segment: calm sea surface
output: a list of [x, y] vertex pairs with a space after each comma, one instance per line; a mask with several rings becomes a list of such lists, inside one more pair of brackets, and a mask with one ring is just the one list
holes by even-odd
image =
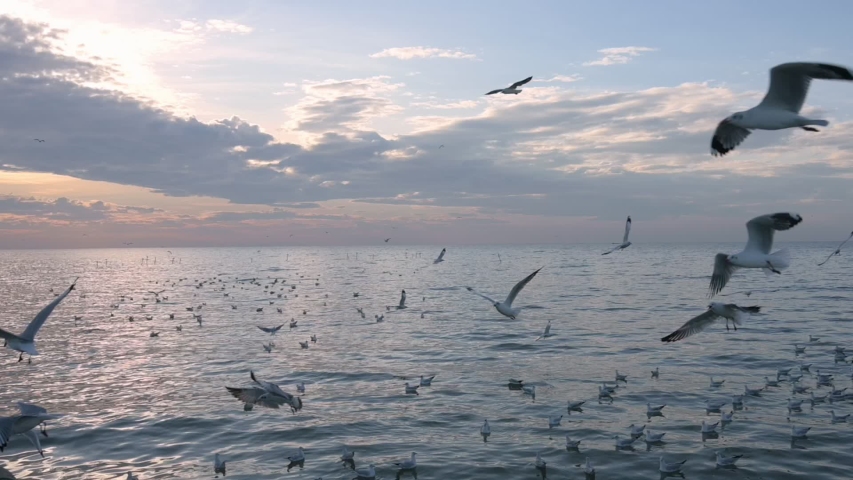
[[[792, 395], [788, 382], [749, 399], [716, 439], [701, 439], [701, 420], [718, 421], [720, 415], [704, 413], [705, 399], [727, 399], [746, 385], [759, 387], [780, 368], [812, 363], [811, 372], [834, 373], [837, 387], [850, 387], [851, 365], [834, 362], [834, 346], [853, 346], [852, 257], [844, 253], [817, 267], [836, 244], [791, 244], [792, 267], [771, 279], [759, 271], [738, 271], [723, 293], [754, 292], [720, 298], [743, 305], [760, 305], [766, 313], [750, 318], [739, 331], [726, 332], [723, 323], [677, 344], [662, 344], [659, 339], [707, 308], [706, 295], [715, 252], [737, 252], [743, 244], [638, 245], [602, 258], [606, 245], [449, 248], [443, 264], [431, 265], [440, 247], [179, 249], [155, 249], [1, 251], [2, 328], [20, 333], [37, 312], [79, 275], [78, 287], [55, 311], [35, 339], [41, 355], [17, 364], [17, 352], [0, 348], [0, 415], [13, 415], [16, 401], [32, 402], [67, 416], [50, 424], [43, 460], [24, 436], [14, 436], [0, 461], [21, 479], [121, 479], [129, 469], [142, 479], [211, 479], [214, 452], [228, 459], [228, 479], [350, 479], [356, 476], [338, 461], [342, 444], [356, 451], [356, 466], [377, 465], [377, 478], [394, 479], [394, 464], [417, 451], [419, 479], [541, 479], [533, 464], [537, 451], [547, 463], [548, 479], [585, 478], [579, 465], [589, 456], [600, 479], [657, 479], [660, 455], [672, 461], [686, 459], [686, 479], [845, 479], [853, 477], [853, 424], [831, 424], [829, 411], [853, 413], [853, 401], [821, 405], [788, 415], [785, 400]], [[305, 382], [304, 409], [297, 414], [258, 407], [248, 413], [224, 388], [250, 386], [249, 370], [295, 394], [297, 382]], [[467, 285], [502, 300], [516, 282], [543, 265], [543, 269], [519, 296], [515, 305], [528, 307], [515, 322], [500, 316], [489, 303], [463, 289]], [[612, 436], [627, 436], [632, 422], [666, 434], [667, 444], [649, 449], [639, 440], [634, 451], [616, 451]], [[629, 376], [611, 404], [597, 403], [597, 386], [613, 379], [616, 369]], [[282, 328], [269, 355], [261, 346], [271, 338], [255, 327], [285, 324], [293, 317], [300, 321], [295, 329]], [[715, 450], [744, 455], [735, 471], [715, 469]], [[403, 384], [424, 375], [437, 375], [431, 387], [421, 387], [419, 396], [405, 395]], [[536, 400], [506, 387], [510, 377], [538, 386]], [[301, 445], [305, 451], [305, 466], [287, 471], [287, 456]], [[808, 440], [791, 443], [791, 424], [812, 426]], [[646, 402], [667, 404], [664, 417], [646, 418]], [[486, 444], [478, 433], [484, 418], [489, 418], [493, 433]], [[588, 400], [582, 411], [567, 415], [567, 400]], [[565, 434], [582, 441], [579, 453], [565, 450]], [[401, 288], [409, 293], [406, 310], [385, 311], [398, 303]], [[297, 344], [314, 333], [320, 340], [305, 351]], [[203, 327], [185, 307], [202, 305]], [[554, 337], [534, 341], [550, 319]], [[147, 291], [162, 289], [169, 299], [158, 304]], [[549, 430], [547, 417], [564, 414], [562, 425]], [[722, 388], [709, 388], [710, 376], [727, 380]], [[808, 344], [804, 355], [795, 356], [793, 343]], [[806, 373], [803, 383], [815, 387], [814, 376]], [[236, 280], [256, 277], [261, 287]], [[374, 323], [374, 314], [385, 314], [384, 323]], [[658, 366], [660, 379], [649, 378]], [[277, 277], [282, 282], [264, 290]], [[809, 344], [809, 334], [822, 338]]]

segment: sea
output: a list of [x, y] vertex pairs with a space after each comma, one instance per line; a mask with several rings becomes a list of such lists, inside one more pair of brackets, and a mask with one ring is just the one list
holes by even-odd
[[[681, 342], [663, 344], [660, 339], [707, 309], [709, 280], [716, 252], [737, 253], [743, 244], [639, 244], [603, 257], [610, 245], [448, 246], [443, 263], [433, 264], [442, 246], [395, 246], [320, 248], [155, 248], [0, 251], [1, 328], [19, 334], [39, 310], [78, 277], [76, 289], [56, 309], [35, 338], [40, 355], [18, 362], [18, 353], [0, 347], [0, 416], [15, 416], [17, 402], [34, 403], [64, 417], [47, 423], [43, 459], [23, 435], [12, 436], [0, 462], [19, 479], [125, 479], [129, 470], [140, 479], [212, 479], [214, 453], [227, 460], [227, 479], [354, 479], [357, 475], [339, 459], [343, 446], [355, 452], [356, 469], [374, 463], [378, 479], [407, 478], [493, 480], [543, 478], [534, 464], [537, 452], [546, 463], [546, 479], [583, 479], [586, 459], [594, 466], [597, 479], [659, 479], [659, 460], [684, 461], [685, 479], [853, 479], [853, 430], [848, 423], [831, 423], [830, 409], [841, 415], [853, 412], [853, 401], [803, 405], [802, 411], [788, 412], [787, 398], [809, 399], [809, 394], [794, 394], [787, 378], [747, 400], [715, 437], [700, 434], [701, 422], [718, 423], [721, 414], [705, 412], [705, 400], [725, 400], [777, 378], [777, 370], [811, 365], [800, 381], [822, 397], [831, 387], [816, 387], [815, 372], [834, 375], [835, 388], [851, 387], [851, 363], [835, 358], [835, 346], [853, 348], [852, 255], [843, 252], [817, 267], [838, 245], [834, 243], [789, 243], [793, 264], [780, 275], [740, 269], [715, 300], [762, 308], [734, 331], [720, 322]], [[248, 412], [224, 387], [251, 387], [250, 371], [292, 393], [304, 381], [303, 410], [256, 408]], [[516, 283], [542, 266], [542, 270], [514, 300], [523, 311], [515, 320], [501, 316], [490, 304], [464, 287], [502, 301]], [[640, 438], [628, 449], [616, 449], [613, 436], [628, 437], [632, 424], [665, 434], [665, 444], [649, 446]], [[598, 401], [598, 386], [614, 383], [616, 370], [627, 376], [609, 401]], [[734, 470], [715, 467], [715, 452], [742, 456]], [[405, 382], [417, 383], [421, 375], [436, 377], [416, 395], [405, 394]], [[508, 386], [510, 377], [536, 387], [536, 399]], [[394, 464], [409, 458], [416, 451], [417, 470], [401, 472]], [[302, 447], [305, 463], [288, 469], [288, 456]], [[812, 427], [807, 438], [792, 440], [791, 425]], [[647, 404], [666, 404], [662, 416], [647, 417]], [[285, 325], [274, 337], [256, 327]], [[492, 433], [485, 442], [479, 429], [488, 418]], [[567, 411], [568, 401], [585, 401], [581, 411]], [[566, 450], [566, 436], [581, 442], [578, 450]], [[396, 309], [403, 289], [407, 292], [406, 309]], [[561, 425], [549, 429], [549, 417], [561, 415]], [[552, 336], [536, 340], [550, 321]], [[306, 350], [298, 343], [317, 337]], [[711, 388], [710, 377], [726, 383]], [[271, 354], [262, 346], [274, 342]]]

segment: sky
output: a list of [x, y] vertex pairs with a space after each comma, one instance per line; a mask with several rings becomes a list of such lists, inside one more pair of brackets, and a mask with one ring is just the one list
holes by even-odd
[[[5, 0], [0, 3], [0, 248], [51, 248], [153, 246], [374, 245], [390, 237], [395, 244], [463, 245], [467, 244], [611, 243], [621, 240], [626, 215], [633, 217], [632, 242], [709, 242], [746, 240], [745, 221], [762, 214], [788, 210], [803, 215], [804, 224], [779, 236], [790, 241], [841, 241], [853, 226], [853, 83], [814, 81], [802, 114], [831, 122], [818, 133], [790, 130], [756, 133], [723, 158], [710, 156], [710, 139], [719, 120], [758, 103], [767, 89], [769, 68], [789, 61], [819, 61], [853, 67], [852, 2], [827, 0], [819, 9], [802, 8], [802, 2], [778, 1], [771, 10], [763, 2], [606, 1], [469, 2], [231, 1]], [[483, 95], [532, 75], [520, 95]]]

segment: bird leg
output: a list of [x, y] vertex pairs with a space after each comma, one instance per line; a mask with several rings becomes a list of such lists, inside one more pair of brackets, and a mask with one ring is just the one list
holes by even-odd
[[728, 326], [729, 321], [730, 320], [726, 319], [726, 324], [725, 322], [726, 330], [729, 331], [729, 324]]
[[18, 364], [19, 363], [23, 360], [23, 354], [22, 352], [19, 356]]
[[41, 432], [46, 439], [48, 436], [46, 425], [46, 423], [42, 423], [41, 426]]
[[820, 132], [816, 128], [803, 126], [804, 127], [800, 127], [804, 130], [812, 132]]
[[773, 266], [771, 262], [769, 261], [766, 262], [768, 267], [772, 272], [777, 274], [781, 274], [781, 272], [775, 268]]

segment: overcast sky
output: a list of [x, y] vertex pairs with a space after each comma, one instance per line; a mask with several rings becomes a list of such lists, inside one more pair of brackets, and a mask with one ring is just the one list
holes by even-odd
[[[853, 84], [814, 81], [803, 114], [831, 121], [819, 134], [802, 131], [756, 132], [724, 159], [709, 155], [710, 136], [721, 118], [758, 103], [767, 87], [769, 67], [788, 61], [821, 61], [853, 66], [853, 2], [828, 0], [813, 10], [793, 1], [777, 1], [773, 10], [761, 2], [606, 1], [602, 2], [357, 2], [48, 0], [3, 0], [0, 13], [0, 248], [137, 246], [312, 245], [375, 244], [390, 236], [399, 244], [556, 243], [620, 241], [625, 217], [633, 216], [633, 242], [745, 241], [745, 221], [759, 214], [790, 210], [804, 215], [803, 225], [783, 235], [786, 240], [842, 240], [853, 227]], [[483, 95], [531, 75], [535, 78], [520, 95]]]

